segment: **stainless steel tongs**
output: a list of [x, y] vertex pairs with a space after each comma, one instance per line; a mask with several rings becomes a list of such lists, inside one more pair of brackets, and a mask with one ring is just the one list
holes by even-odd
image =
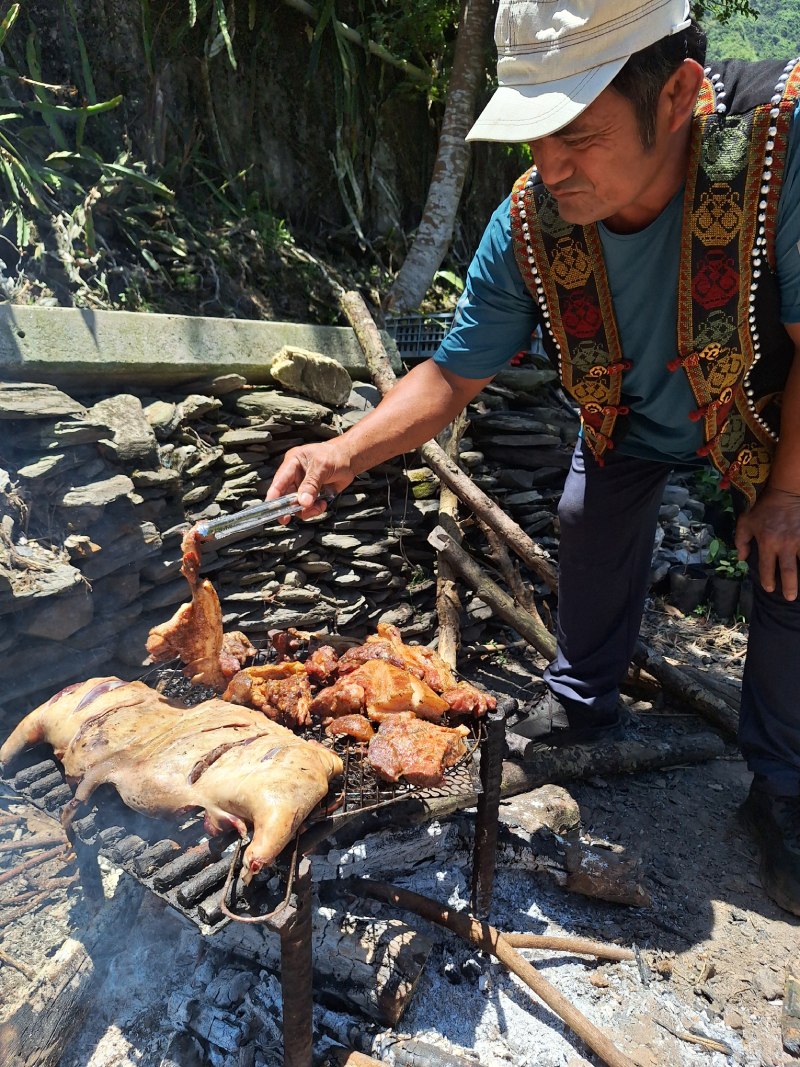
[[[298, 502], [296, 492], [263, 503], [244, 508], [240, 512], [214, 519], [198, 522], [195, 527], [200, 541], [213, 541], [237, 534], [243, 534], [258, 530], [284, 517], [293, 515], [305, 509]], [[329, 502], [336, 495], [331, 491], [324, 488], [319, 497]]]

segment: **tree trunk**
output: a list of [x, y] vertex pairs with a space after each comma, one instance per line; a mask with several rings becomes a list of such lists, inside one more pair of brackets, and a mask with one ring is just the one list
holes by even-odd
[[424, 211], [414, 242], [387, 296], [386, 307], [394, 313], [417, 309], [448, 249], [469, 160], [469, 147], [464, 139], [473, 121], [476, 96], [485, 72], [486, 47], [494, 11], [493, 0], [462, 0], [461, 14], [437, 157]]

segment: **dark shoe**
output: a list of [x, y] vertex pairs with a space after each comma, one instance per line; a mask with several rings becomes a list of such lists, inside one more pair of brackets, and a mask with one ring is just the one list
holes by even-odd
[[592, 720], [571, 726], [566, 708], [550, 690], [546, 690], [531, 704], [522, 706], [520, 719], [508, 728], [508, 732], [546, 747], [561, 747], [579, 744], [591, 744], [622, 739], [624, 733], [624, 721], [618, 709], [613, 717], [600, 721]]
[[760, 878], [765, 891], [780, 907], [795, 915], [800, 916], [800, 797], [773, 796], [751, 785], [750, 793], [739, 811], [742, 821], [758, 843], [761, 851]]

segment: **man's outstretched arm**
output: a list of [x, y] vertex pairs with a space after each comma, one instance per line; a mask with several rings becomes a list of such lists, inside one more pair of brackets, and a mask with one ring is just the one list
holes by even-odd
[[327, 487], [338, 493], [344, 490], [356, 476], [374, 466], [418, 447], [437, 435], [491, 381], [491, 377], [478, 379], [460, 377], [430, 359], [415, 367], [394, 386], [376, 408], [340, 437], [321, 443], [299, 446], [288, 451], [275, 475], [267, 494], [268, 500], [297, 490], [300, 504], [307, 505], [301, 517], [310, 518], [324, 510], [325, 504], [317, 500], [322, 489]]

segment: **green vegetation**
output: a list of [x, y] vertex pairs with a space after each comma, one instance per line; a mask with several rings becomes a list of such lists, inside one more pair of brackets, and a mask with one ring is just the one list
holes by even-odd
[[713, 568], [716, 573], [723, 577], [735, 579], [741, 579], [747, 574], [748, 566], [746, 561], [739, 560], [736, 548], [727, 545], [718, 538], [713, 538], [708, 546], [706, 560]]
[[703, 25], [709, 35], [709, 59], [736, 58], [750, 60], [774, 58], [788, 60], [796, 57], [800, 51], [800, 37], [797, 30], [800, 25], [800, 0], [755, 0], [753, 8], [758, 14], [755, 18], [745, 13], [732, 13], [724, 24], [715, 19], [713, 9], [709, 10], [703, 19]]

